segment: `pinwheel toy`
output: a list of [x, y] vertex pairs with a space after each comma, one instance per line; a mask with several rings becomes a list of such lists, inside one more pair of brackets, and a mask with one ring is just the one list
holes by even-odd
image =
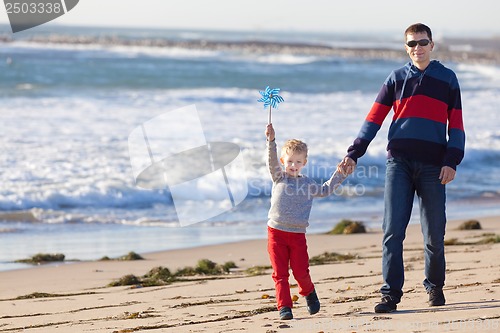
[[273, 108], [277, 108], [279, 103], [283, 102], [285, 100], [279, 95], [280, 89], [281, 88], [271, 88], [267, 86], [264, 91], [259, 91], [262, 97], [258, 100], [258, 102], [262, 102], [264, 103], [264, 107], [265, 109], [268, 105], [269, 107], [269, 111], [268, 122], [270, 125], [271, 121], [271, 109]]

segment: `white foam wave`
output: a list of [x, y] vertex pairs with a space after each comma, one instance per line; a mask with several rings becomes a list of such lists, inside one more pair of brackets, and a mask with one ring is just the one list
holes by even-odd
[[141, 56], [180, 59], [216, 57], [221, 53], [217, 51], [177, 47], [161, 47], [132, 45], [133, 46], [117, 45], [87, 44], [55, 44], [47, 43], [27, 42], [19, 41], [6, 44], [4, 51], [13, 50], [17, 52], [28, 51], [35, 49], [45, 50], [72, 51], [79, 52], [80, 58], [87, 57], [97, 58], [110, 57], [117, 57], [133, 58]]
[[260, 63], [277, 64], [294, 65], [311, 63], [317, 61], [321, 57], [311, 56], [305, 56], [286, 54], [268, 54], [270, 55], [265, 55], [257, 57], [256, 61]]
[[496, 66], [476, 64], [460, 64], [457, 66], [460, 71], [475, 73], [476, 73], [485, 77], [486, 78], [488, 78], [493, 81], [500, 81], [500, 66]]
[[[254, 198], [267, 197], [271, 187], [265, 163], [265, 139], [263, 134], [267, 120], [267, 110], [257, 103], [258, 91], [249, 89], [211, 89], [148, 91], [139, 93], [135, 91], [123, 91], [112, 97], [78, 95], [65, 98], [11, 98], [4, 100], [0, 106], [0, 120], [3, 125], [1, 138], [0, 167], [0, 210], [6, 211], [39, 208], [50, 209], [95, 207], [104, 209], [130, 207], [134, 209], [170, 204], [164, 193], [140, 190], [135, 186], [128, 155], [127, 138], [131, 130], [145, 121], [165, 112], [190, 104], [196, 104], [207, 141], [226, 141], [238, 144], [246, 164], [246, 173], [251, 187], [249, 197]], [[284, 103], [273, 113], [273, 123], [276, 129], [278, 144], [283, 143], [286, 138], [296, 137], [307, 142], [310, 148], [310, 169], [314, 177], [323, 178], [343, 156], [355, 137], [374, 98], [372, 93], [351, 92], [314, 94], [292, 93], [283, 90]], [[465, 122], [468, 141], [464, 168], [471, 168], [470, 160], [487, 161], [494, 169], [499, 160], [500, 136], [495, 116], [500, 94], [492, 90], [467, 91], [463, 93]], [[389, 116], [359, 165], [383, 167], [385, 159], [386, 133], [390, 121]], [[210, 201], [218, 200], [215, 194], [220, 193], [219, 185], [201, 182], [198, 186], [211, 190], [215, 196], [198, 199]], [[183, 198], [189, 200], [195, 199], [194, 190], [185, 192]], [[191, 140], [187, 130], [185, 140]], [[461, 183], [465, 187], [472, 185]]]

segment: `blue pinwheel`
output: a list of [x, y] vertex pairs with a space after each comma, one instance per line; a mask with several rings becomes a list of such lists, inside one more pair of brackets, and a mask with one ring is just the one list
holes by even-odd
[[271, 109], [273, 108], [277, 108], [279, 103], [283, 102], [285, 100], [279, 95], [280, 89], [281, 88], [271, 88], [267, 86], [264, 91], [259, 91], [262, 97], [257, 101], [259, 102], [263, 102], [264, 104], [264, 108], [268, 107], [269, 105], [269, 113], [268, 122], [270, 125], [271, 121]]

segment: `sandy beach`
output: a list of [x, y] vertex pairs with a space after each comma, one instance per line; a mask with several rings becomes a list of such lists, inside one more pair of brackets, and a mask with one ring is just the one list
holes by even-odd
[[[427, 304], [427, 296], [421, 282], [423, 278], [422, 236], [418, 225], [410, 225], [405, 243], [406, 280], [403, 299], [396, 312], [389, 314], [375, 314], [372, 309], [379, 298], [378, 290], [381, 284], [381, 230], [369, 230], [364, 234], [338, 235], [308, 235], [310, 257], [332, 252], [351, 255], [350, 259], [310, 266], [322, 307], [318, 314], [310, 316], [307, 311], [304, 298], [300, 297], [294, 306], [294, 320], [281, 321], [275, 308], [274, 289], [264, 239], [181, 250], [142, 254], [145, 260], [127, 261], [101, 261], [43, 266], [0, 273], [0, 332], [266, 332], [498, 332], [500, 328], [500, 267], [498, 263], [499, 243], [484, 242], [488, 238], [498, 238], [500, 231], [500, 217], [479, 218], [482, 230], [457, 230], [462, 221], [448, 222], [446, 241], [454, 244], [446, 246], [447, 259], [446, 306], [430, 308]], [[213, 276], [193, 276], [183, 281], [152, 287], [130, 286], [109, 287], [108, 284], [128, 274], [142, 276], [155, 267], [162, 266], [173, 270], [194, 265], [202, 258], [221, 264], [232, 260], [237, 265], [228, 274]], [[263, 267], [263, 275], [250, 275], [246, 268]], [[292, 295], [297, 293], [291, 277]]]

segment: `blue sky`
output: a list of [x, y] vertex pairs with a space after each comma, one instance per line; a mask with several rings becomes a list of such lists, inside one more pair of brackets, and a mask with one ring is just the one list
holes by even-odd
[[[378, 1], [368, 0], [346, 1], [324, 0], [277, 0], [273, 1], [255, 0], [251, 1], [233, 0], [98, 0], [80, 0], [77, 6], [70, 12], [56, 20], [57, 24], [124, 27], [178, 28], [191, 29], [256, 30], [316, 31], [343, 32], [388, 32], [401, 33], [409, 25], [416, 22], [422, 22], [428, 24], [436, 35], [443, 34], [452, 35], [500, 36], [500, 20], [498, 16], [498, 0], [428, 0], [412, 1], [390, 0]], [[0, 23], [9, 23], [5, 10], [0, 10]]]

